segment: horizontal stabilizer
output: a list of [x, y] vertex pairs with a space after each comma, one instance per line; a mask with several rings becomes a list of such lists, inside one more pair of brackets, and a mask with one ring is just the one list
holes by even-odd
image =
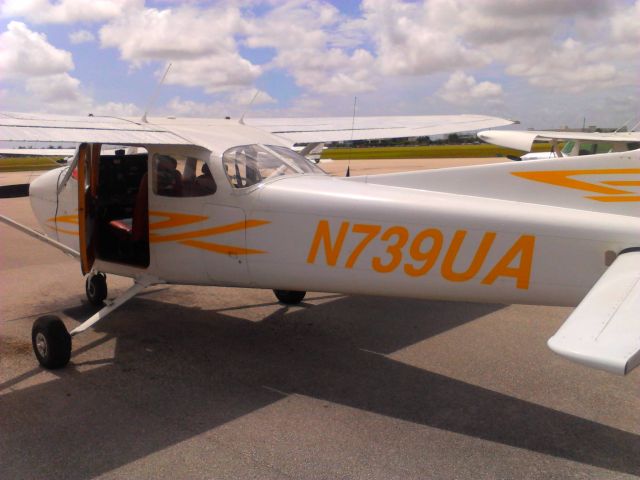
[[623, 375], [627, 373], [640, 364], [640, 249], [634, 249], [618, 256], [614, 262], [601, 277], [555, 335], [549, 339], [548, 346], [555, 352], [570, 359], [588, 366]]

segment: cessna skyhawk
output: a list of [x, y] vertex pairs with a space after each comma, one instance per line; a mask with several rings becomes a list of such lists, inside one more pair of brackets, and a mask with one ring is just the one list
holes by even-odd
[[[307, 290], [449, 300], [577, 306], [574, 312], [548, 343], [554, 351], [588, 365], [623, 375], [640, 363], [640, 194], [640, 150], [536, 162], [510, 163], [347, 178], [331, 177], [290, 148], [293, 144], [369, 138], [422, 136], [493, 127], [511, 123], [505, 120], [479, 116], [358, 118], [353, 127], [352, 119], [315, 119], [253, 120], [250, 125], [229, 120], [191, 119], [150, 119], [146, 121], [100, 117], [63, 117], [21, 114], [0, 115], [0, 140], [22, 141], [76, 142], [80, 145], [70, 165], [47, 172], [30, 184], [31, 205], [45, 235], [4, 220], [79, 259], [89, 301], [100, 306], [107, 297], [106, 273], [132, 277], [133, 286], [70, 332], [56, 315], [37, 318], [31, 331], [36, 359], [46, 368], [61, 368], [69, 362], [72, 337], [87, 329], [150, 285], [161, 283], [269, 288], [284, 303], [300, 303]], [[100, 153], [102, 144], [123, 146], [113, 156]]]

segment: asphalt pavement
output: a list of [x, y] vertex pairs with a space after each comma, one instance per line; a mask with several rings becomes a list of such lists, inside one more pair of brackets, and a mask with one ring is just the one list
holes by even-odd
[[[30, 333], [33, 319], [48, 312], [60, 315], [70, 329], [96, 311], [86, 301], [79, 265], [66, 255], [0, 223], [0, 479], [178, 478], [183, 479], [460, 479], [635, 478], [640, 475], [640, 368], [623, 378], [574, 364], [550, 352], [545, 343], [571, 312], [571, 308], [422, 301], [311, 292], [300, 306], [279, 305], [271, 291], [212, 287], [158, 286], [149, 289], [85, 333], [74, 338], [72, 362], [62, 371], [41, 370], [31, 350]], [[37, 226], [26, 198], [0, 198], [0, 212], [28, 225]], [[124, 291], [132, 280], [109, 275], [110, 298]], [[351, 162], [352, 174], [380, 172], [383, 164]], [[22, 183], [25, 174], [1, 174], [0, 184]], [[321, 165], [338, 173], [346, 168], [346, 161]], [[417, 167], [426, 168], [434, 164], [420, 160]]]

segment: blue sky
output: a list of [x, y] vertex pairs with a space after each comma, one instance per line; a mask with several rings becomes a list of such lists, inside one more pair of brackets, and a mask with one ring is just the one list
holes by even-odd
[[360, 114], [413, 114], [480, 113], [520, 119], [525, 127], [548, 128], [580, 125], [585, 115], [589, 124], [617, 126], [638, 115], [637, 87], [640, 76], [640, 5], [631, 0], [476, 0], [447, 0], [409, 1], [373, 0], [335, 2], [287, 0], [227, 2], [115, 0], [5, 0], [0, 7], [0, 95], [4, 110], [141, 115], [166, 65], [173, 64], [152, 111], [156, 114], [199, 116], [239, 115], [246, 110], [249, 100], [259, 91], [250, 114], [264, 116], [350, 115], [354, 96], [358, 96]]

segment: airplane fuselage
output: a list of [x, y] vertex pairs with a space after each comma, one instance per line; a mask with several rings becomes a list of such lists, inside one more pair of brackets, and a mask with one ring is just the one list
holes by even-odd
[[[233, 190], [226, 182], [219, 157], [207, 159], [218, 182], [218, 191], [209, 197], [178, 198], [157, 196], [149, 189], [150, 262], [147, 269], [97, 258], [94, 270], [133, 277], [148, 274], [168, 283], [252, 287], [289, 290], [318, 291], [453, 300], [576, 306], [606, 269], [611, 255], [640, 239], [640, 222], [635, 218], [527, 203], [525, 209], [520, 202], [354, 182], [324, 175], [298, 175], [274, 178], [244, 190]], [[35, 214], [44, 229], [72, 248], [78, 249], [77, 216], [77, 183], [71, 179], [56, 201], [56, 186], [64, 168], [48, 172], [32, 183], [31, 200]]]

